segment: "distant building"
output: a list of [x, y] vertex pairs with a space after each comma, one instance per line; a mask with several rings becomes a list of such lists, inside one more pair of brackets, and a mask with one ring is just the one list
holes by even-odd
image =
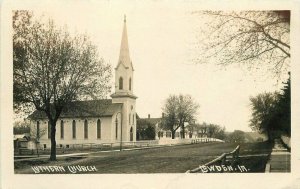
[[36, 147], [36, 143], [35, 139], [30, 138], [30, 134], [28, 133], [24, 133], [26, 134], [22, 134], [14, 135], [14, 149], [16, 150], [21, 148], [26, 149], [35, 149]]
[[[147, 128], [148, 125], [152, 125], [155, 129], [155, 134], [156, 132], [155, 139], [156, 140], [172, 139], [172, 134], [170, 130], [167, 130], [161, 127], [161, 124], [162, 118], [152, 118], [151, 119], [150, 114], [148, 114], [148, 118], [138, 118], [137, 130], [137, 134], [139, 134], [139, 130], [140, 131]], [[185, 125], [185, 138], [207, 138], [208, 136], [208, 129], [203, 127], [192, 130], [190, 128], [190, 124], [189, 126], [187, 122]], [[175, 138], [183, 138], [183, 133], [181, 128], [178, 128], [175, 134]], [[143, 138], [136, 137], [139, 138], [141, 140], [143, 140]]]
[[[56, 124], [56, 141], [57, 145], [68, 147], [71, 144], [96, 143], [117, 143], [121, 141], [136, 141], [136, 101], [137, 97], [133, 94], [133, 75], [134, 69], [129, 54], [129, 50], [126, 23], [126, 18], [124, 18], [124, 22], [119, 59], [119, 60], [115, 69], [115, 93], [111, 94], [111, 99], [105, 100], [75, 101], [64, 108]], [[49, 148], [51, 143], [50, 140], [51, 132], [49, 122], [44, 112], [36, 111], [28, 117], [31, 123], [31, 127], [34, 127], [37, 132], [41, 131], [43, 129], [47, 130], [46, 134], [40, 137], [40, 144], [45, 148]]]

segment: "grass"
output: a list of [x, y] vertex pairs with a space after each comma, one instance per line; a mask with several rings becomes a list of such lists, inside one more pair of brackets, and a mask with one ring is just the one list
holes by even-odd
[[[31, 169], [31, 165], [60, 165], [62, 166], [73, 165], [96, 166], [98, 171], [94, 173], [182, 173], [206, 163], [217, 157], [223, 153], [232, 151], [238, 144], [234, 143], [203, 143], [201, 144], [196, 144], [167, 147], [155, 148], [143, 150], [127, 151], [102, 153], [104, 152], [96, 152], [80, 158], [82, 159], [70, 158], [58, 158], [58, 162], [50, 162], [46, 159], [42, 161], [38, 161], [36, 160], [32, 162], [28, 161], [15, 162], [15, 173], [34, 173]], [[269, 153], [271, 150], [271, 145], [264, 143], [254, 143], [252, 144], [241, 144], [241, 155]], [[265, 162], [258, 158], [251, 158], [251, 161], [248, 160], [242, 163], [252, 165], [250, 169], [254, 172], [262, 172], [263, 166], [265, 166]]]
[[251, 173], [260, 172], [265, 172], [265, 170], [266, 164], [269, 158], [269, 156], [262, 156], [258, 157], [253, 157], [241, 158], [238, 163], [240, 165], [246, 166], [245, 167], [249, 170], [247, 171]]

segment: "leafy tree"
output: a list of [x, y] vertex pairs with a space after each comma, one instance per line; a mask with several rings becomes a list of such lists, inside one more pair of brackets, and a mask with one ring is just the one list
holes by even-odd
[[162, 109], [165, 116], [162, 119], [162, 127], [165, 129], [170, 130], [172, 135], [172, 139], [174, 139], [176, 130], [181, 127], [182, 132], [182, 137], [185, 138], [185, 125], [183, 125], [187, 122], [191, 123], [194, 122], [199, 106], [190, 95], [183, 95], [179, 94], [181, 95], [170, 95], [166, 100], [164, 105]]
[[208, 137], [213, 138], [217, 138], [222, 140], [225, 139], [225, 127], [222, 127], [216, 124], [208, 124], [204, 122], [200, 125], [203, 129], [204, 127], [206, 131]]
[[219, 65], [225, 66], [233, 64], [241, 64], [246, 66], [250, 69], [257, 69], [261, 68], [261, 65], [266, 65], [272, 71], [271, 73], [279, 76], [289, 68], [290, 58], [290, 11], [281, 11], [199, 11], [194, 13], [198, 15], [200, 14], [202, 19], [206, 20], [205, 27], [201, 27], [201, 34], [198, 47], [199, 47], [199, 58], [195, 61], [199, 63], [215, 62]]
[[[280, 94], [279, 92], [279, 99], [278, 101], [276, 115], [275, 115], [278, 120], [276, 123], [277, 123], [279, 129], [284, 132], [285, 135], [291, 136], [291, 82], [290, 77], [289, 77], [286, 83], [284, 83], [284, 86], [281, 92]], [[290, 72], [289, 75], [290, 76]]]
[[213, 138], [218, 138], [216, 139], [224, 140], [226, 137], [225, 131], [226, 131], [225, 127], [222, 127], [218, 126], [218, 128], [214, 135], [213, 134]]
[[205, 122], [201, 123], [203, 124], [191, 124], [187, 126], [187, 131], [188, 129], [189, 133], [197, 132], [199, 134], [203, 136], [204, 134], [209, 137], [224, 140], [226, 135], [225, 136], [225, 132], [226, 128], [215, 124], [209, 124]]
[[277, 137], [283, 134], [290, 136], [291, 134], [291, 98], [290, 77], [289, 77], [283, 88], [280, 93], [266, 93], [260, 94], [256, 97], [252, 97], [250, 98], [252, 110], [252, 117], [250, 121], [250, 127], [254, 130], [264, 133], [268, 136], [268, 140], [272, 140]]
[[146, 139], [149, 140], [154, 140], [155, 138], [156, 132], [154, 127], [152, 126], [147, 126], [147, 127], [144, 132], [145, 132]]
[[233, 130], [235, 131], [227, 135], [229, 136], [226, 137], [226, 141], [232, 143], [244, 143], [245, 141], [245, 133], [243, 131], [237, 130]]
[[144, 119], [138, 119], [137, 122], [137, 139], [140, 140], [154, 140], [155, 138], [156, 133], [155, 126], [154, 124]]
[[81, 35], [71, 36], [66, 29], [59, 29], [50, 18], [48, 22], [36, 21], [31, 14], [23, 11], [14, 11], [13, 20], [13, 54], [14, 106], [17, 110], [20, 106], [26, 107], [30, 106], [37, 110], [45, 113], [51, 125], [51, 151], [50, 160], [56, 160], [56, 142], [55, 138], [56, 128], [56, 123], [63, 109], [72, 101], [90, 98], [100, 98], [105, 96], [110, 89], [109, 83], [111, 76], [111, 69], [109, 65], [105, 64], [103, 60], [99, 58], [96, 47], [90, 41], [87, 36]]
[[250, 126], [253, 130], [258, 131], [267, 135], [268, 136], [268, 140], [272, 140], [273, 138], [274, 131], [276, 127], [274, 123], [276, 117], [274, 117], [275, 113], [275, 109], [278, 101], [278, 94], [274, 93], [263, 93], [261, 94], [260, 94], [255, 97], [250, 97], [252, 112], [252, 117], [250, 121]]

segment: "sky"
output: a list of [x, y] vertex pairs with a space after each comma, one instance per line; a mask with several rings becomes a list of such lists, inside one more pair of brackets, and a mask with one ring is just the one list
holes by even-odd
[[[127, 29], [130, 55], [134, 68], [133, 92], [138, 98], [136, 102], [136, 109], [139, 117], [147, 117], [149, 113], [151, 117], [160, 117], [165, 99], [171, 94], [190, 94], [200, 106], [197, 117], [197, 121], [218, 124], [226, 127], [227, 131], [239, 130], [250, 131], [249, 124], [251, 113], [249, 97], [264, 92], [279, 90], [282, 86], [276, 79], [263, 77], [261, 71], [249, 72], [244, 67], [230, 66], [224, 69], [214, 64], [196, 64], [193, 60], [198, 54], [194, 47], [199, 33], [199, 28], [204, 21], [198, 16], [192, 15], [191, 11], [201, 10], [201, 4], [177, 1], [171, 4], [166, 1], [133, 1], [125, 3], [121, 1], [103, 1], [95, 3], [64, 3], [64, 7], [53, 3], [46, 7], [36, 7], [32, 9], [37, 16], [42, 13], [47, 17], [51, 17], [57, 25], [66, 26], [71, 32], [87, 34], [98, 48], [101, 57], [114, 68], [117, 64], [120, 48], [124, 14], [126, 14], [127, 22]], [[112, 91], [114, 87], [112, 76]]]

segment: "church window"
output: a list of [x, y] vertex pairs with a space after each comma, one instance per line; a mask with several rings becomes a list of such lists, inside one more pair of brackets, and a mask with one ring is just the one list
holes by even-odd
[[130, 125], [131, 118], [131, 114], [129, 114], [129, 123]]
[[131, 90], [131, 82], [132, 82], [130, 77], [129, 82], [129, 90]]
[[134, 118], [135, 118], [133, 113], [132, 117], [133, 123], [134, 125]]
[[61, 125], [60, 123], [61, 131], [60, 129], [61, 133], [61, 139], [65, 138], [64, 137], [64, 123], [62, 119], [61, 121]]
[[84, 122], [84, 138], [87, 139], [88, 139], [88, 122], [86, 119]]
[[122, 90], [123, 88], [123, 78], [121, 76], [119, 79], [119, 90]]
[[77, 121], [73, 120], [72, 125], [72, 136], [74, 140], [76, 137], [76, 122]]
[[48, 139], [52, 138], [51, 137], [51, 125], [49, 120], [48, 122]]
[[118, 119], [116, 117], [116, 125], [115, 132], [116, 130], [115, 136], [117, 140], [118, 132]]
[[41, 122], [37, 121], [37, 126], [36, 133], [37, 131], [36, 136], [36, 138], [39, 139], [40, 135], [39, 137], [40, 133], [40, 123]]
[[101, 137], [101, 122], [99, 118], [97, 121], [97, 138], [100, 139]]
[[133, 141], [133, 128], [131, 126], [130, 131], [130, 141]]

